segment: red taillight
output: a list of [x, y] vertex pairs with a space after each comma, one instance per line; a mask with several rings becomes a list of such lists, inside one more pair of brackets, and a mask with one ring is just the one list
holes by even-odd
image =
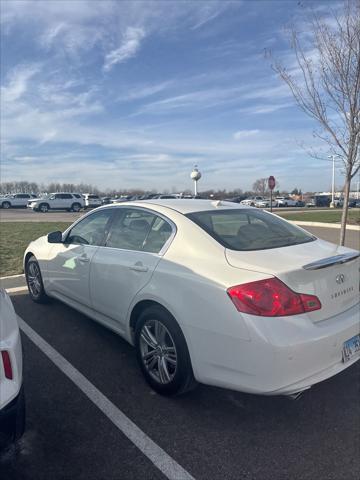
[[5, 376], [6, 378], [11, 380], [13, 379], [13, 375], [11, 363], [10, 356], [8, 351], [4, 350], [5, 351], [1, 351], [1, 354], [4, 368]]
[[261, 280], [232, 287], [227, 290], [228, 294], [236, 307], [238, 311], [260, 316], [286, 316], [304, 313], [320, 309], [321, 305], [320, 301], [316, 296], [305, 294], [300, 294], [293, 291], [277, 278], [270, 278], [272, 279]]

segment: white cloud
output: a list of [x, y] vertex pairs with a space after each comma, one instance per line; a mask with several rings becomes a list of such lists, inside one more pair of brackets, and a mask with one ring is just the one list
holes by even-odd
[[117, 48], [113, 50], [106, 55], [104, 65], [103, 67], [104, 71], [110, 71], [114, 65], [124, 62], [130, 58], [135, 56], [139, 49], [142, 41], [145, 36], [145, 32], [142, 28], [128, 27], [124, 35], [122, 44]]
[[132, 88], [125, 93], [117, 97], [116, 101], [121, 102], [137, 100], [146, 98], [154, 95], [163, 91], [172, 85], [175, 82], [169, 81], [162, 82], [157, 84], [141, 85], [137, 86], [136, 88]]
[[256, 129], [252, 129], [254, 130], [241, 130], [237, 131], [233, 134], [233, 138], [236, 140], [240, 140], [246, 138], [254, 136], [260, 133], [260, 130]]
[[8, 82], [6, 86], [1, 87], [1, 95], [3, 102], [12, 102], [17, 100], [21, 98], [26, 92], [28, 87], [28, 83], [31, 78], [40, 71], [40, 66], [35, 64], [31, 65], [21, 65], [15, 68], [9, 75]]

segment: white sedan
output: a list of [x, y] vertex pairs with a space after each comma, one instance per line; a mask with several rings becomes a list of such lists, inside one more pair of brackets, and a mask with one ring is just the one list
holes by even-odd
[[24, 430], [25, 414], [25, 409], [24, 396], [22, 382], [22, 352], [20, 335], [16, 315], [11, 301], [8, 295], [4, 289], [0, 289], [0, 449], [7, 445], [9, 441], [15, 441], [21, 436]]
[[358, 260], [359, 252], [326, 242], [270, 213], [228, 202], [178, 199], [174, 200], [152, 200], [104, 206], [82, 217], [64, 232], [54, 232], [31, 243], [25, 252], [24, 267], [30, 294], [35, 302], [44, 302], [49, 297], [57, 298], [118, 333], [135, 346], [138, 360], [145, 378], [156, 391], [163, 394], [174, 394], [186, 391], [199, 382], [252, 393], [293, 395], [344, 370], [360, 358]]

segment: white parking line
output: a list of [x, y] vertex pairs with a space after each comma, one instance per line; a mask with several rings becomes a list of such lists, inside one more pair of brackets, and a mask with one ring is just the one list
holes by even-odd
[[195, 480], [192, 476], [138, 427], [98, 389], [70, 363], [58, 352], [31, 328], [25, 321], [18, 316], [18, 320], [20, 328], [35, 345], [66, 375], [113, 423], [169, 480]]

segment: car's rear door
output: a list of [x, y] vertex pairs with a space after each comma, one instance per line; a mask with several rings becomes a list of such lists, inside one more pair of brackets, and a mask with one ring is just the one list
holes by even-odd
[[104, 246], [98, 248], [91, 262], [90, 283], [90, 292], [93, 308], [104, 315], [116, 321], [117, 327], [123, 330], [130, 304], [135, 296], [149, 281], [161, 257], [165, 245], [167, 245], [175, 231], [175, 226], [169, 221], [149, 210], [135, 207], [116, 208], [117, 214], [112, 223]]
[[49, 292], [59, 296], [67, 298], [87, 306], [91, 308], [91, 302], [89, 290], [89, 280], [91, 264], [94, 255], [108, 233], [108, 229], [112, 219], [113, 209], [109, 208], [91, 214], [79, 221], [68, 233], [62, 244], [54, 244], [50, 251], [50, 257], [48, 263], [48, 286]]

